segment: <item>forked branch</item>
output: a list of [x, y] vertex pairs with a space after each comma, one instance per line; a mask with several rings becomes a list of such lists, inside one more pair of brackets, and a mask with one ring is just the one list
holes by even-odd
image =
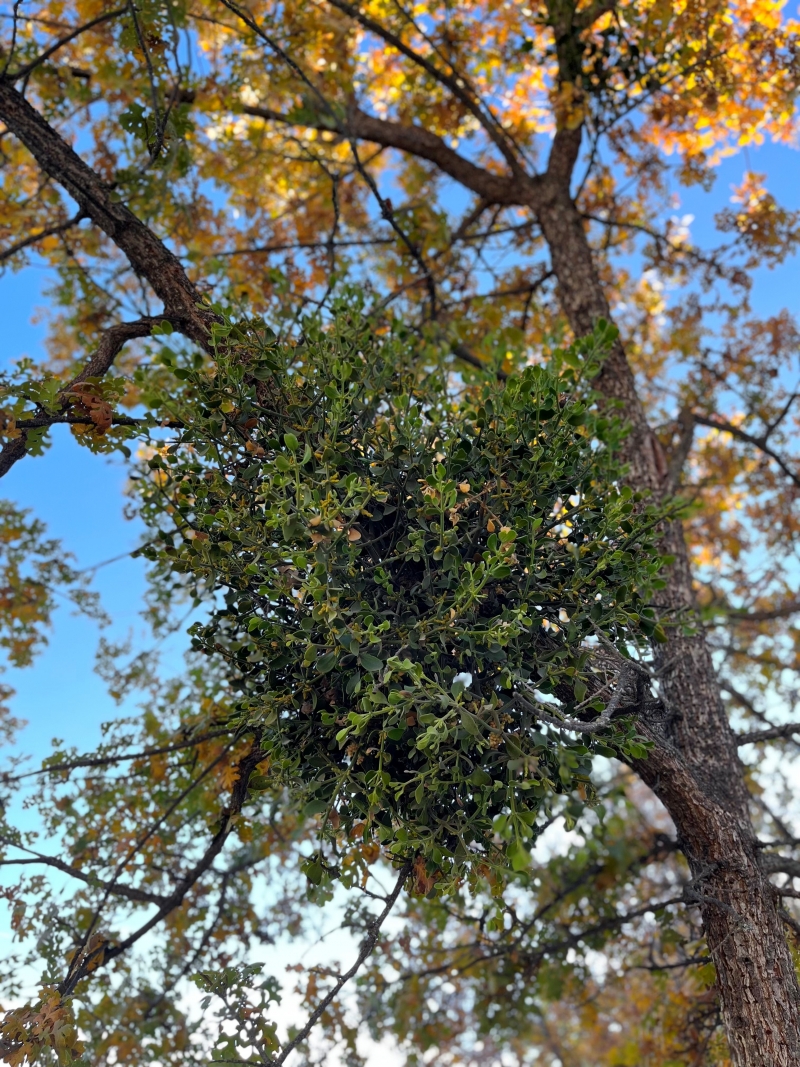
[[695, 413], [694, 417], [695, 423], [726, 433], [739, 440], [754, 447], [773, 460], [795, 487], [800, 488], [800, 473], [792, 469], [787, 462], [769, 443], [767, 435], [752, 435], [738, 426], [718, 416], [711, 416]]
[[[150, 335], [154, 326], [164, 321], [165, 316], [155, 317], [146, 316], [140, 319], [110, 327], [104, 334], [96, 350], [79, 373], [60, 390], [58, 398], [59, 410], [52, 412], [42, 410], [27, 420], [20, 420], [16, 425], [21, 432], [20, 436], [7, 441], [0, 450], [0, 479], [27, 453], [27, 442], [26, 431], [59, 423], [70, 423], [79, 424], [88, 422], [86, 416], [73, 416], [68, 414], [71, 390], [91, 378], [102, 378], [110, 369], [117, 355], [127, 341]], [[118, 416], [112, 419], [112, 425], [137, 425], [140, 421], [130, 417]], [[170, 316], [173, 325], [179, 329], [188, 322], [182, 314]], [[191, 326], [185, 330], [190, 333]]]

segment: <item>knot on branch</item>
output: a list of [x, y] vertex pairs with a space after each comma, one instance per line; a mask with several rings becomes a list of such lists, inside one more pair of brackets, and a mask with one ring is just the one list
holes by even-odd
[[[659, 697], [652, 692], [652, 684], [658, 673], [638, 661], [627, 658], [601, 633], [597, 632], [598, 645], [591, 655], [590, 668], [583, 680], [589, 692], [572, 709], [573, 715], [560, 714], [557, 703], [545, 703], [537, 697], [533, 689], [528, 689], [516, 695], [514, 701], [540, 721], [564, 729], [593, 735], [607, 731], [614, 721], [625, 718], [640, 718], [652, 727], [660, 728], [665, 720], [665, 708]], [[555, 695], [571, 705], [575, 701], [575, 692], [568, 686], [563, 685], [556, 688]], [[606, 703], [601, 711], [597, 705], [601, 700]]]

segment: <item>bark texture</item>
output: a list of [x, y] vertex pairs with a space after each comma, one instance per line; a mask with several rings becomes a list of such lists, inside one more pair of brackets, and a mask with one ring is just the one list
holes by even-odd
[[[135, 273], [147, 281], [164, 306], [164, 315], [111, 326], [103, 335], [97, 349], [80, 372], [61, 392], [62, 413], [69, 408], [69, 389], [91, 377], [101, 377], [110, 370], [117, 355], [128, 340], [149, 335], [153, 327], [165, 317], [180, 331], [204, 348], [208, 348], [209, 328], [215, 316], [202, 308], [200, 294], [187, 275], [181, 262], [151, 230], [119, 200], [114, 199], [112, 189], [72, 148], [15, 87], [11, 79], [0, 77], [0, 119], [31, 153], [43, 171], [64, 187], [79, 205], [79, 212], [63, 229], [87, 217], [104, 232], [126, 256]], [[27, 434], [7, 442], [0, 451], [0, 477], [4, 476], [27, 452]]]
[[82, 214], [98, 226], [126, 256], [136, 274], [145, 278], [164, 305], [165, 311], [180, 319], [182, 331], [203, 347], [208, 345], [208, 328], [213, 317], [199, 307], [200, 295], [188, 277], [180, 261], [153, 232], [120, 201], [114, 199], [111, 189], [7, 79], [0, 79], [0, 119], [31, 153], [43, 171], [67, 190], [80, 207]]
[[[636, 771], [660, 799], [672, 817], [693, 876], [686, 901], [700, 906], [709, 949], [716, 968], [722, 1013], [733, 1061], [739, 1067], [786, 1067], [800, 1063], [800, 990], [779, 912], [779, 898], [759, 860], [759, 850], [750, 817], [750, 802], [735, 738], [729, 726], [710, 653], [702, 631], [693, 637], [674, 635], [656, 650], [663, 672], [662, 691], [668, 715], [662, 727], [644, 725], [656, 747], [651, 757], [636, 763]], [[580, 131], [562, 131], [556, 136], [545, 181], [532, 205], [549, 247], [564, 312], [577, 336], [588, 332], [599, 317], [609, 318], [609, 308], [579, 211], [570, 195], [569, 184], [580, 141]], [[660, 445], [651, 431], [621, 344], [611, 354], [597, 383], [607, 397], [625, 401], [625, 412], [633, 426], [626, 451], [633, 485], [660, 494], [667, 488], [667, 470]], [[681, 525], [673, 522], [665, 532], [665, 550], [676, 559], [670, 569], [665, 608], [692, 611], [695, 606], [689, 559]]]

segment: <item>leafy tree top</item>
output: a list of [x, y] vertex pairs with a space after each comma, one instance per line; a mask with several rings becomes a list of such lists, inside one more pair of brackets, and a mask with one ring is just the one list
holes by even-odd
[[[120, 351], [165, 319], [203, 348], [213, 314], [198, 307], [201, 291], [244, 291], [273, 325], [310, 299], [329, 301], [335, 276], [350, 267], [413, 326], [425, 322], [473, 364], [540, 349], [543, 337], [583, 334], [612, 314], [623, 331], [593, 384], [609, 398], [624, 398], [634, 429], [624, 441], [632, 484], [668, 492], [683, 480], [698, 501], [685, 546], [679, 529], [666, 527], [676, 559], [662, 598], [693, 612], [697, 595], [710, 635], [670, 633], [670, 645], [653, 648], [669, 713], [648, 759], [628, 762], [665, 802], [679, 834], [673, 843], [646, 793], [617, 766], [613, 773], [635, 803], [617, 828], [609, 815], [587, 843], [542, 866], [525, 920], [511, 892], [496, 897], [492, 945], [483, 943], [485, 886], [471, 899], [424, 900], [391, 957], [406, 960], [416, 939], [415, 977], [392, 1025], [403, 1040], [450, 1042], [443, 1056], [468, 1057], [473, 1033], [514, 1034], [521, 1058], [559, 1047], [552, 1009], [538, 1027], [540, 997], [564, 996], [562, 1034], [586, 1023], [592, 975], [580, 962], [566, 981], [574, 946], [596, 948], [632, 919], [607, 956], [613, 964], [671, 968], [680, 1016], [699, 1019], [699, 1030], [651, 1044], [653, 1015], [642, 1014], [640, 1048], [588, 1036], [571, 1058], [644, 1061], [725, 1060], [707, 1040], [718, 1022], [716, 992], [696, 998], [704, 948], [695, 918], [648, 920], [650, 904], [698, 902], [735, 1063], [793, 1062], [797, 1046], [798, 992], [780, 923], [797, 932], [789, 887], [779, 912], [771, 871], [796, 871], [796, 835], [762, 793], [753, 807], [749, 794], [760, 768], [743, 776], [735, 745], [777, 739], [789, 746], [796, 724], [769, 721], [795, 704], [798, 599], [786, 555], [797, 542], [796, 327], [787, 313], [763, 323], [746, 319], [752, 270], [786, 260], [800, 236], [797, 213], [783, 210], [748, 164], [731, 201], [715, 218], [724, 244], [700, 249], [672, 199], [680, 184], [711, 186], [717, 161], [743, 144], [795, 136], [799, 29], [774, 0], [508, 3], [254, 2], [55, 3], [33, 0], [6, 13], [0, 85], [3, 136], [0, 262], [17, 266], [39, 256], [56, 274], [50, 368], [26, 366], [2, 384], [3, 432], [0, 473], [48, 444], [51, 425], [68, 421], [83, 442], [104, 451], [143, 424], [117, 411], [120, 402], [133, 409], [167, 367], [133, 373], [147, 344]], [[235, 717], [243, 730], [226, 746], [231, 719], [206, 675], [189, 716], [164, 716], [173, 688], [145, 720], [133, 773], [63, 784], [58, 755], [38, 803], [73, 860], [10, 851], [9, 864], [46, 863], [77, 880], [74, 911], [63, 921], [46, 882], [33, 876], [12, 893], [18, 930], [29, 931], [63, 999], [108, 965], [118, 968], [116, 995], [84, 999], [79, 1025], [98, 1059], [186, 1058], [185, 1029], [169, 1029], [170, 995], [197, 951], [223, 968], [260, 934], [247, 887], [251, 865], [287, 864], [286, 826], [271, 827], [273, 793], [252, 804], [247, 788], [277, 724], [265, 725], [264, 691], [245, 685]], [[615, 674], [598, 658], [583, 673], [585, 708], [568, 682], [516, 698], [532, 703], [551, 748], [574, 746], [542, 718], [587, 714], [591, 680]], [[63, 1005], [45, 994], [36, 1012], [10, 1017], [12, 1059], [65, 1035]], [[234, 602], [200, 641], [221, 645], [235, 679], [247, 678], [235, 642], [261, 640]], [[441, 962], [465, 961], [455, 994], [463, 1012], [447, 1037], [439, 1014], [426, 1018]], [[667, 1018], [655, 981], [641, 971], [613, 994], [615, 1018], [630, 1020], [637, 990]], [[45, 590], [24, 628], [17, 625], [24, 580], [5, 606], [13, 641], [41, 633], [52, 600]], [[370, 815], [351, 824], [361, 868], [380, 853]], [[159, 922], [168, 933], [147, 962], [124, 955]], [[502, 841], [506, 860], [524, 862], [525, 832], [519, 823]], [[325, 839], [306, 871], [323, 882], [336, 855]], [[718, 675], [730, 709], [761, 728], [733, 736], [720, 699]], [[615, 695], [583, 733], [625, 708], [626, 685], [617, 677]], [[277, 753], [274, 780], [306, 782], [305, 771]], [[365, 1017], [373, 1021], [384, 975], [378, 960]], [[310, 716], [319, 731], [356, 729], [351, 722], [324, 724], [319, 703]], [[624, 727], [617, 719], [602, 740], [622, 752]], [[358, 663], [363, 692], [386, 675]], [[576, 796], [549, 792], [554, 820]], [[264, 456], [288, 455], [287, 427]], [[561, 621], [538, 639], [571, 640]], [[762, 780], [774, 788], [777, 764], [764, 762]], [[101, 760], [129, 759], [116, 742]], [[136, 1025], [146, 1016], [157, 1052]], [[209, 886], [219, 889], [206, 927]], [[94, 938], [102, 916], [111, 938]], [[500, 744], [493, 759], [517, 759]], [[213, 595], [225, 604], [227, 576]], [[161, 989], [148, 1000], [156, 968]], [[155, 906], [137, 927], [130, 917]], [[120, 838], [134, 842], [119, 860]]]

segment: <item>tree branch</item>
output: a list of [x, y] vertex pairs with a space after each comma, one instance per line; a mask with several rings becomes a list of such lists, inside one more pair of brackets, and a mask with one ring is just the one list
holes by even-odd
[[14, 776], [4, 775], [1, 779], [6, 782], [15, 782], [29, 777], [84, 768], [104, 767], [113, 764], [147, 758], [153, 756], [166, 754], [195, 746], [217, 738], [230, 735], [233, 729], [221, 729], [185, 741], [157, 747], [136, 752], [104, 757], [80, 757], [74, 760], [50, 765]]
[[5, 79], [11, 83], [25, 77], [57, 51], [83, 33], [101, 24], [116, 18], [125, 12], [126, 8], [119, 8], [102, 14], [82, 25], [56, 41], [42, 53], [24, 66], [15, 71], [6, 74]]
[[[457, 358], [477, 369], [486, 372], [491, 370], [491, 367], [480, 357], [473, 352], [466, 346], [458, 342], [451, 343], [451, 351]], [[505, 381], [509, 375], [499, 367], [495, 374], [499, 379]]]
[[[156, 904], [162, 904], [165, 898], [159, 894], [151, 893], [121, 884], [117, 882], [107, 882], [87, 874], [79, 869], [57, 858], [34, 852], [30, 849], [23, 849], [32, 854], [28, 857], [17, 859], [0, 859], [0, 867], [36, 864], [43, 864], [54, 868], [92, 887], [105, 890], [113, 895], [141, 903]], [[4, 838], [5, 843], [20, 848], [24, 847]]]
[[800, 861], [778, 855], [768, 854], [762, 854], [760, 862], [762, 868], [767, 874], [782, 873], [794, 877], [800, 878]]
[[[69, 403], [69, 393], [77, 385], [92, 377], [101, 377], [110, 369], [116, 356], [127, 341], [139, 337], [149, 336], [154, 326], [159, 325], [167, 317], [179, 329], [187, 324], [183, 314], [154, 317], [147, 316], [140, 319], [110, 327], [102, 337], [97, 349], [80, 372], [60, 390], [59, 397], [63, 414], [42, 414], [16, 423], [23, 432], [21, 436], [5, 443], [0, 451], [0, 479], [27, 453], [27, 440], [25, 430], [39, 428], [57, 423], [82, 424], [90, 421], [86, 416], [72, 416], [65, 413]], [[136, 425], [139, 421], [126, 416], [118, 416], [111, 421], [118, 425]], [[184, 331], [190, 335], [191, 326]]]
[[[301, 126], [311, 129], [333, 131], [343, 136], [349, 135], [355, 138], [402, 151], [434, 163], [439, 169], [490, 204], [506, 206], [522, 206], [530, 203], [530, 195], [521, 189], [519, 180], [505, 175], [495, 174], [476, 165], [449, 147], [441, 137], [422, 127], [407, 125], [371, 116], [354, 105], [347, 109], [346, 121], [337, 120], [327, 112], [316, 120], [305, 114], [300, 118], [265, 107], [244, 105], [240, 110], [247, 115], [288, 125]], [[534, 187], [536, 179], [528, 179], [526, 183]]]
[[593, 0], [593, 2], [586, 8], [576, 13], [573, 19], [573, 25], [578, 31], [582, 31], [591, 27], [603, 15], [615, 9], [617, 5], [617, 0]]
[[44, 229], [35, 234], [31, 235], [0, 251], [0, 263], [4, 262], [20, 251], [47, 237], [57, 235], [65, 232], [79, 223], [85, 216], [82, 210], [79, 210], [72, 218], [58, 225]]
[[766, 436], [758, 437], [748, 433], [732, 423], [718, 417], [707, 416], [694, 412], [695, 423], [726, 433], [758, 449], [773, 460], [796, 487], [800, 489], [800, 476], [788, 466], [786, 462], [775, 450], [770, 447]]
[[549, 156], [545, 177], [549, 184], [564, 196], [570, 196], [570, 184], [575, 165], [578, 158], [582, 136], [582, 125], [574, 129], [563, 127], [556, 132]]
[[756, 623], [784, 619], [800, 612], [800, 601], [794, 600], [770, 609], [756, 610], [731, 608], [723, 604], [713, 610], [724, 612], [725, 622], [730, 621], [742, 623]]
[[[328, 241], [318, 241], [300, 241], [268, 244], [249, 248], [235, 248], [214, 253], [215, 257], [233, 257], [237, 256], [269, 254], [282, 251], [328, 249], [332, 244]], [[377, 245], [386, 245], [395, 243], [396, 237], [376, 237], [374, 238], [358, 238], [333, 241], [333, 247], [337, 249], [353, 247], [369, 247]]]
[[[627, 683], [635, 676], [633, 666], [627, 665], [621, 669], [617, 679], [617, 688], [603, 711], [597, 718], [586, 721], [580, 719], [553, 715], [541, 702], [531, 699], [530, 695], [515, 694], [513, 700], [540, 720], [561, 729], [593, 735], [601, 733], [608, 729], [616, 715], [620, 712], [623, 699], [626, 694]], [[635, 713], [631, 708], [631, 714]]]
[[6, 442], [0, 450], [0, 479], [14, 466], [14, 464], [26, 455], [27, 447], [24, 434], [18, 438]]
[[678, 416], [678, 422], [680, 429], [680, 434], [678, 444], [669, 457], [668, 467], [670, 484], [674, 487], [678, 485], [687, 459], [691, 450], [694, 438], [695, 424], [695, 417], [689, 408], [682, 408]]
[[428, 73], [430, 77], [449, 90], [477, 120], [503, 156], [514, 175], [521, 178], [524, 174], [511, 141], [500, 124], [491, 114], [486, 112], [456, 76], [443, 72], [431, 61], [414, 50], [397, 35], [363, 12], [355, 5], [343, 0], [327, 0], [331, 5], [347, 15]]
[[[239, 765], [240, 775], [232, 789], [230, 805], [222, 810], [219, 827], [199, 861], [180, 880], [171, 894], [164, 897], [156, 912], [118, 944], [105, 950], [102, 964], [122, 954], [162, 921], [164, 917], [180, 906], [189, 890], [212, 865], [224, 846], [247, 797], [247, 788], [251, 772], [264, 757], [256, 741]], [[128, 852], [115, 870], [114, 882], [133, 856], [227, 753], [230, 744], [177, 798]], [[82, 954], [97, 924], [104, 900], [96, 910], [65, 978], [58, 988], [62, 996], [69, 995], [87, 972], [88, 961], [82, 958]]]
[[164, 306], [166, 313], [180, 316], [182, 332], [204, 348], [208, 348], [208, 328], [213, 319], [212, 313], [199, 309], [200, 295], [188, 277], [180, 261], [153, 232], [122, 203], [112, 199], [111, 189], [42, 116], [7, 80], [0, 80], [0, 119], [31, 153], [41, 168], [70, 194], [83, 212], [110, 238], [125, 255], [136, 274], [146, 279]]
[[381, 927], [393, 908], [412, 868], [412, 861], [408, 860], [403, 866], [381, 913], [368, 924], [367, 933], [361, 945], [357, 958], [348, 971], [339, 976], [335, 984], [310, 1015], [304, 1025], [274, 1060], [275, 1067], [280, 1067], [299, 1044], [305, 1040], [324, 1012], [348, 981], [355, 976], [362, 965], [375, 949]]
[[736, 735], [736, 741], [739, 746], [751, 743], [758, 743], [780, 738], [788, 738], [797, 733], [800, 733], [800, 722], [794, 722], [761, 730], [753, 731]]
[[[84, 415], [43, 415], [17, 421], [16, 427], [23, 430], [40, 428], [58, 424], [79, 425], [91, 425], [90, 419]], [[113, 416], [111, 420], [111, 426], [121, 426], [136, 427], [152, 425], [146, 418], [129, 416]], [[158, 423], [159, 427], [181, 429], [186, 426], [183, 422], [170, 420]]]
[[146, 316], [139, 319], [114, 325], [105, 332], [96, 350], [79, 373], [65, 388], [62, 393], [92, 377], [103, 377], [111, 367], [116, 356], [127, 341], [137, 338], [150, 336], [154, 326], [159, 326], [167, 317], [173, 326], [180, 330], [186, 323], [182, 316], [173, 315]]

